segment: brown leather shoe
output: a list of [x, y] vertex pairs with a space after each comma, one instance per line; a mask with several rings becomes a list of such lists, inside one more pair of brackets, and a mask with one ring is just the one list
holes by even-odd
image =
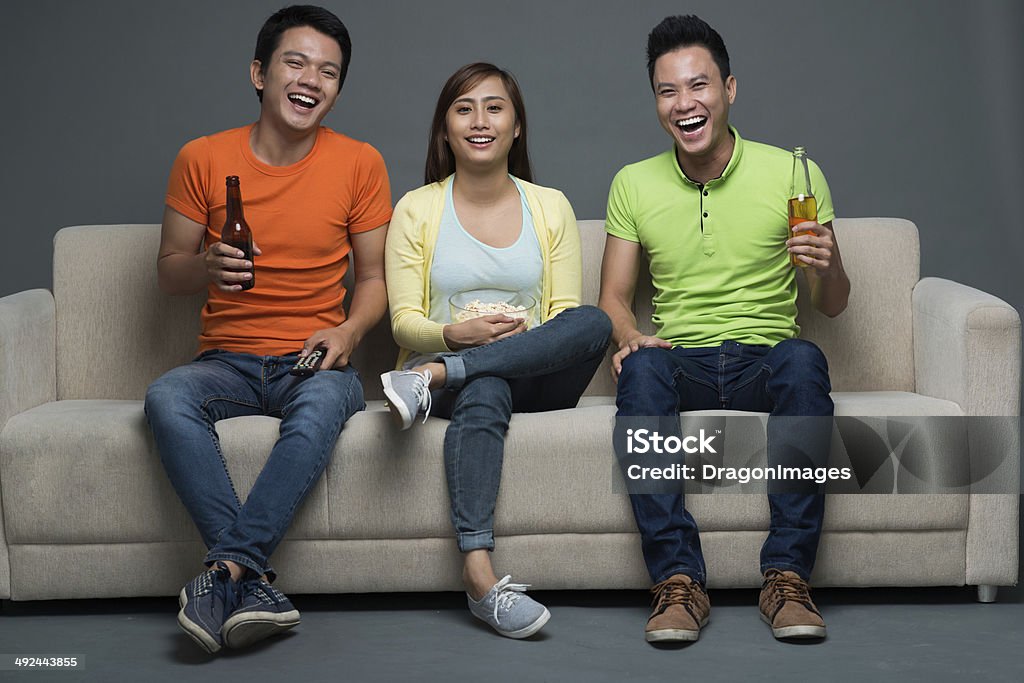
[[654, 594], [652, 615], [646, 625], [645, 634], [646, 642], [687, 641], [697, 641], [700, 629], [708, 622], [710, 610], [709, 598], [700, 584], [683, 574], [676, 574], [653, 587], [650, 591]]
[[811, 599], [809, 585], [794, 572], [769, 569], [765, 574], [759, 600], [759, 606], [762, 620], [771, 626], [774, 637], [778, 639], [791, 638], [826, 638], [826, 625]]

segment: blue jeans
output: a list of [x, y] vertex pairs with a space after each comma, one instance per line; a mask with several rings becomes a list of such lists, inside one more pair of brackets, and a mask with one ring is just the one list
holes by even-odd
[[[624, 358], [617, 391], [617, 416], [675, 416], [681, 410], [731, 409], [769, 413], [767, 455], [769, 464], [791, 464], [793, 451], [811, 454], [817, 467], [827, 463], [831, 433], [830, 420], [807, 420], [805, 428], [794, 434], [794, 421], [773, 419], [785, 416], [832, 416], [834, 411], [826, 359], [817, 346], [805, 340], [790, 339], [771, 347], [745, 345], [729, 341], [713, 348], [645, 348]], [[704, 585], [706, 573], [697, 526], [686, 508], [681, 494], [629, 496], [642, 541], [644, 557], [652, 580], [656, 583], [681, 572]], [[825, 496], [819, 494], [769, 493], [770, 519], [769, 534], [761, 549], [760, 566], [762, 573], [771, 568], [794, 571], [807, 581], [812, 571], [822, 528]]]
[[446, 386], [432, 393], [433, 414], [451, 419], [444, 440], [444, 457], [451, 507], [451, 515], [459, 550], [494, 549], [494, 512], [501, 476], [505, 437], [512, 412], [537, 412], [571, 408], [576, 405], [605, 355], [611, 331], [610, 321], [602, 311], [591, 305], [565, 310], [539, 327], [489, 344], [442, 356], [446, 369]]
[[[305, 380], [288, 374], [297, 356], [274, 357], [215, 350], [202, 353], [195, 361], [167, 372], [147, 389], [145, 411], [167, 475], [192, 518], [209, 550], [204, 560], [207, 565], [226, 559], [272, 579], [276, 576], [267, 561], [288, 528], [298, 506], [322, 474], [341, 429], [349, 417], [365, 407], [359, 374], [353, 369], [319, 371]], [[279, 437], [243, 505], [231, 480], [214, 425], [218, 420], [247, 415], [267, 415], [280, 418]]]

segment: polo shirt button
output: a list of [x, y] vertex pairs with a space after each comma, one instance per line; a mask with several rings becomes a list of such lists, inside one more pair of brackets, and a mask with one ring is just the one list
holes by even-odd
[[704, 196], [708, 196], [709, 194], [709, 192], [708, 191], [704, 191], [703, 194]]
[[710, 215], [706, 212], [704, 212], [703, 215], [704, 218], [706, 218]]

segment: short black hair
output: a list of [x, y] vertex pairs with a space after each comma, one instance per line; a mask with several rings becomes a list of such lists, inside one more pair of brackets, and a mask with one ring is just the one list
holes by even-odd
[[[342, 61], [338, 81], [339, 93], [345, 80], [351, 59], [351, 40], [347, 29], [341, 20], [331, 12], [321, 7], [309, 5], [295, 5], [281, 9], [268, 18], [260, 30], [257, 40], [253, 59], [260, 62], [261, 70], [265, 68], [274, 52], [280, 44], [282, 34], [288, 29], [307, 26], [334, 39], [339, 45], [342, 55]], [[262, 90], [256, 89], [257, 95], [262, 102]]]
[[700, 46], [707, 49], [721, 72], [723, 82], [731, 75], [728, 51], [720, 34], [706, 22], [694, 15], [678, 15], [668, 17], [661, 21], [649, 34], [647, 48], [647, 62], [649, 77], [653, 88], [653, 74], [656, 60], [663, 55], [685, 47]]

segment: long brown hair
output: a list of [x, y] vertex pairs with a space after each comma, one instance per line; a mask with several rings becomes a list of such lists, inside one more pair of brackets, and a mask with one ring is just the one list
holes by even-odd
[[447, 132], [446, 120], [448, 109], [456, 99], [490, 76], [496, 76], [500, 78], [509, 94], [519, 129], [519, 136], [514, 139], [508, 155], [508, 169], [511, 174], [528, 182], [533, 180], [527, 145], [527, 124], [525, 108], [520, 88], [512, 75], [492, 64], [479, 62], [461, 67], [448, 79], [439, 96], [432, 121], [425, 167], [425, 184], [439, 182], [455, 172], [455, 161], [451, 148], [446, 140]]

